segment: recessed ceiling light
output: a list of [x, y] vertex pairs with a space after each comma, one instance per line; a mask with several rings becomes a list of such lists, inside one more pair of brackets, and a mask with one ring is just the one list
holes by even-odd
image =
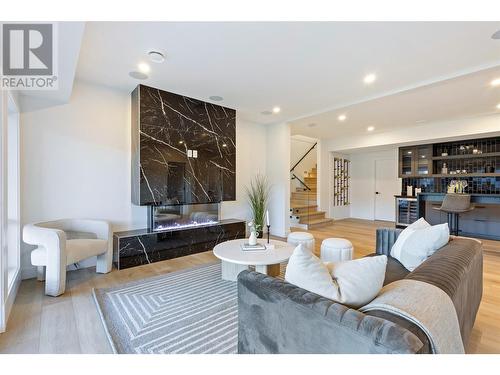
[[141, 72], [135, 71], [131, 71], [130, 73], [129, 71], [129, 76], [135, 79], [144, 80], [148, 78], [148, 75]]
[[495, 106], [497, 107], [495, 108], [500, 109], [500, 103]]
[[271, 111], [267, 110], [263, 111], [262, 110], [261, 114], [266, 115], [270, 115], [273, 113]]
[[493, 80], [489, 83], [493, 86], [500, 86], [500, 78], [497, 78]]
[[162, 52], [156, 51], [151, 51], [147, 53], [151, 61], [155, 63], [161, 63], [165, 61], [165, 56]]
[[339, 122], [340, 121], [345, 121], [347, 118], [348, 117], [344, 114], [340, 115], [338, 117]]
[[223, 99], [223, 97], [214, 95], [215, 96], [211, 96], [208, 98], [214, 101], [222, 101]]
[[281, 111], [280, 107], [276, 106], [274, 108], [273, 106], [272, 112], [276, 114], [280, 112]]
[[375, 74], [373, 73], [369, 73], [371, 74], [366, 75], [363, 80], [365, 84], [370, 84], [374, 82], [375, 82], [376, 78], [377, 78]]
[[137, 67], [138, 67], [139, 72], [146, 74], [150, 72], [150, 66], [146, 63], [142, 62], [140, 63], [139, 63]]
[[499, 30], [495, 32], [491, 37], [493, 39], [500, 39], [500, 30]]
[[369, 126], [368, 128], [367, 126], [367, 131], [371, 132], [371, 131], [375, 130], [375, 127], [373, 126]]
[[177, 143], [182, 144], [185, 142], [181, 140]]
[[310, 127], [314, 127], [318, 125], [315, 123], [311, 123], [306, 126]]

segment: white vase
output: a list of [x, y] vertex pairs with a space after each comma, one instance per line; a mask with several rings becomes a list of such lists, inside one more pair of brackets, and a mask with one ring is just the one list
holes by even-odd
[[257, 237], [255, 231], [252, 231], [249, 238], [249, 245], [256, 245], [257, 243]]

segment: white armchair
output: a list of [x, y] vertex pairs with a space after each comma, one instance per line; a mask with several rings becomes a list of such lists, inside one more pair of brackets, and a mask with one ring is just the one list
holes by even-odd
[[40, 281], [46, 280], [45, 293], [51, 296], [59, 296], [65, 292], [66, 282], [66, 266], [97, 255], [97, 263], [96, 272], [101, 273], [109, 273], [112, 268], [112, 235], [109, 223], [105, 221], [82, 219], [64, 219], [53, 221], [36, 223], [25, 225], [23, 229], [23, 242], [39, 246], [31, 252], [31, 263], [37, 267], [37, 276]]

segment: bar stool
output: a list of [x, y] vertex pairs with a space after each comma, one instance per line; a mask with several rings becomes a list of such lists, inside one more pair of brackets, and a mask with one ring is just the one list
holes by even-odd
[[445, 212], [447, 213], [447, 218], [451, 233], [458, 236], [459, 232], [459, 215], [473, 210], [474, 208], [470, 201], [471, 200], [471, 196], [467, 194], [446, 194], [443, 200], [441, 207], [434, 207], [433, 209]]

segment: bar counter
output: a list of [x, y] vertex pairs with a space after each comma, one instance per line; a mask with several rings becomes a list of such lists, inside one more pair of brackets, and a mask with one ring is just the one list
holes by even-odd
[[[500, 240], [500, 194], [470, 194], [472, 203], [476, 209], [466, 213], [460, 214], [460, 235], [464, 236], [498, 240]], [[417, 195], [418, 207], [418, 217], [424, 217], [431, 225], [448, 222], [446, 213], [435, 210], [434, 207], [440, 207], [446, 193], [428, 193], [422, 192]]]

